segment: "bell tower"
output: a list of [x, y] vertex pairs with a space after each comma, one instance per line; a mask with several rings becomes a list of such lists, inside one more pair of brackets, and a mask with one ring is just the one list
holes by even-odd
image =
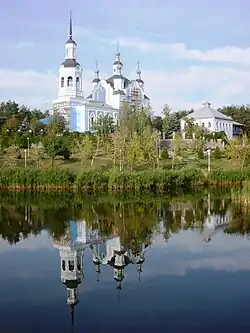
[[72, 14], [70, 11], [69, 28], [69, 35], [67, 40], [65, 44], [65, 60], [61, 64], [59, 70], [59, 89], [58, 96], [59, 98], [68, 97], [72, 97], [74, 98], [79, 97], [83, 97], [82, 76], [83, 72], [82, 68], [80, 64], [76, 59], [76, 54], [77, 44], [73, 38], [73, 27]]

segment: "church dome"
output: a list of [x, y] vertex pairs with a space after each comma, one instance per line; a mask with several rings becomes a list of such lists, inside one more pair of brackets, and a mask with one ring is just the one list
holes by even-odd
[[92, 80], [92, 83], [99, 83], [100, 81], [100, 79], [98, 78], [96, 78]]
[[63, 63], [61, 63], [61, 66], [64, 66], [66, 68], [76, 68], [76, 67], [81, 65], [74, 59], [65, 59]]
[[66, 287], [70, 289], [74, 289], [78, 287], [78, 285], [82, 282], [75, 280], [67, 280], [64, 282], [63, 283]]
[[114, 65], [118, 65], [123, 66], [123, 63], [119, 60], [114, 60], [116, 61], [112, 64]]
[[73, 39], [72, 37], [68, 37], [70, 38], [64, 43], [67, 44], [73, 44], [77, 46], [77, 44]]
[[144, 84], [144, 81], [143, 80], [138, 78], [138, 79], [135, 80], [140, 84]]

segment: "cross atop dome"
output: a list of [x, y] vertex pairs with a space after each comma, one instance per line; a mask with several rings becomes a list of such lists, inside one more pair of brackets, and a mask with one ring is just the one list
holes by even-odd
[[72, 43], [76, 45], [77, 45], [75, 41], [73, 39], [73, 34], [72, 19], [72, 11], [70, 10], [69, 26], [69, 37], [65, 44], [69, 44]]
[[202, 105], [205, 107], [206, 107], [210, 108], [211, 106], [211, 102], [207, 101], [205, 101], [205, 103], [204, 101]]

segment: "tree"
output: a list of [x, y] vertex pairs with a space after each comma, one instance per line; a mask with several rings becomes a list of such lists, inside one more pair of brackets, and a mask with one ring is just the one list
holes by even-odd
[[250, 136], [250, 105], [233, 105], [229, 106], [225, 106], [217, 110], [220, 112], [221, 112], [226, 115], [232, 117], [234, 121], [241, 123], [243, 125], [248, 136]]
[[83, 166], [85, 161], [86, 160], [91, 160], [91, 165], [93, 165], [93, 158], [95, 153], [96, 147], [96, 141], [95, 137], [89, 134], [86, 135], [77, 137], [74, 138], [74, 142], [81, 156], [81, 161]]
[[163, 108], [162, 113], [164, 117], [168, 117], [170, 115], [172, 108], [167, 104], [165, 104]]
[[120, 165], [120, 169], [123, 169], [124, 159], [125, 143], [123, 133], [117, 130], [113, 133], [112, 133], [110, 137], [112, 139], [109, 141], [108, 148], [108, 152], [112, 158], [113, 160], [113, 167], [115, 167], [116, 163], [116, 162], [119, 158]]
[[93, 129], [97, 132], [95, 133], [101, 136], [106, 136], [110, 133], [113, 133], [115, 129], [115, 126], [113, 118], [109, 115], [105, 115], [105, 116], [100, 117], [94, 122], [93, 127]]
[[232, 159], [233, 160], [238, 160], [240, 164], [241, 168], [241, 171], [245, 166], [246, 162], [249, 160], [250, 156], [250, 141], [246, 134], [245, 134], [240, 138], [232, 138], [228, 143], [226, 151], [227, 153], [228, 158]]
[[143, 149], [142, 148], [140, 136], [135, 131], [128, 141], [126, 147], [126, 157], [127, 161], [130, 166], [131, 170], [132, 171], [135, 164], [138, 165], [142, 163], [144, 159]]
[[176, 133], [180, 132], [181, 126], [181, 119], [188, 115], [191, 111], [179, 111], [177, 112], [169, 113], [165, 113], [164, 117], [163, 115], [162, 125], [162, 129], [164, 133], [165, 131], [166, 138], [171, 138], [174, 131]]
[[57, 155], [58, 156], [60, 154], [63, 148], [63, 144], [62, 137], [54, 134], [55, 133], [50, 133], [46, 135], [45, 135], [43, 139], [43, 141], [44, 153], [45, 153], [50, 157], [51, 161], [51, 166], [54, 167], [54, 161]]
[[185, 151], [186, 153], [187, 148], [184, 143], [184, 139], [183, 141], [181, 135], [178, 134], [177, 133], [172, 141], [172, 169], [174, 169], [177, 162], [177, 161], [181, 159], [184, 153]]
[[159, 167], [159, 159], [160, 151], [159, 153], [160, 147], [160, 132], [156, 131], [152, 131], [151, 127], [149, 126], [147, 127], [146, 127], [142, 135], [141, 142], [141, 147], [144, 154], [144, 160], [148, 162], [155, 170], [155, 166]]
[[162, 132], [163, 128], [163, 120], [161, 116], [154, 116], [153, 118], [152, 116], [151, 123], [152, 129], [154, 129], [160, 132]]

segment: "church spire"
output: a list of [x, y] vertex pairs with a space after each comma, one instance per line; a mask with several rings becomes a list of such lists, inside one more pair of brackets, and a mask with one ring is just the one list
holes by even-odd
[[95, 75], [96, 75], [94, 79], [93, 78], [92, 83], [93, 89], [100, 81], [99, 73], [98, 61], [96, 61], [96, 66]]
[[140, 63], [138, 60], [137, 65], [137, 79], [140, 79], [141, 81], [141, 72], [140, 67]]
[[99, 77], [99, 72], [98, 61], [96, 61], [96, 69], [95, 73], [96, 75], [96, 79], [100, 80]]
[[136, 74], [137, 72], [137, 77], [136, 81], [142, 86], [143, 86], [144, 82], [141, 77], [141, 74], [140, 63], [138, 60], [137, 65], [137, 70]]
[[117, 40], [117, 49], [116, 56], [115, 60], [113, 64], [113, 74], [116, 75], [122, 75], [123, 64], [122, 63], [120, 58], [120, 54], [119, 43]]
[[70, 14], [69, 29], [69, 39], [72, 39], [72, 12], [70, 9]]
[[73, 39], [73, 23], [72, 16], [72, 12], [70, 9], [69, 25], [69, 37], [66, 43], [67, 44], [73, 44], [77, 45], [75, 41]]

